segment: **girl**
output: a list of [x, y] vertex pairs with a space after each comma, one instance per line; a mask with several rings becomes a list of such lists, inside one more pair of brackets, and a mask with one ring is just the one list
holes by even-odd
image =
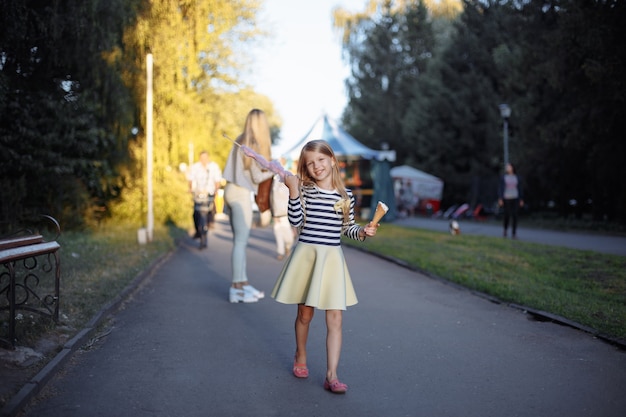
[[342, 341], [342, 311], [358, 302], [340, 244], [341, 234], [353, 239], [362, 241], [368, 236], [375, 236], [378, 224], [368, 224], [365, 228], [355, 224], [354, 215], [355, 200], [350, 190], [346, 188], [341, 178], [337, 159], [328, 143], [322, 140], [314, 140], [307, 143], [302, 149], [298, 163], [298, 176], [285, 176], [285, 183], [290, 191], [288, 213], [290, 224], [300, 229], [298, 244], [285, 264], [272, 292], [272, 297], [281, 303], [298, 304], [297, 316], [295, 322], [296, 350], [293, 368], [294, 375], [299, 378], [308, 378], [306, 346], [310, 324], [316, 307], [326, 311], [327, 337], [326, 341], [327, 367], [324, 388], [334, 393], [346, 393], [348, 386], [338, 380], [337, 371]]

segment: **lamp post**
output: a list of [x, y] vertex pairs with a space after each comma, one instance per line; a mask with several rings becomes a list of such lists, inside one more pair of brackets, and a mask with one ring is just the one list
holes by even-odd
[[508, 120], [511, 114], [511, 107], [507, 104], [500, 104], [499, 107], [501, 116], [503, 120], [503, 144], [504, 164], [505, 168], [509, 162], [508, 139]]
[[153, 54], [147, 54], [146, 61], [147, 80], [146, 103], [146, 128], [147, 150], [147, 187], [148, 201], [147, 224], [147, 240], [148, 242], [152, 241], [154, 226], [153, 199], [153, 186], [152, 182], [153, 172]]

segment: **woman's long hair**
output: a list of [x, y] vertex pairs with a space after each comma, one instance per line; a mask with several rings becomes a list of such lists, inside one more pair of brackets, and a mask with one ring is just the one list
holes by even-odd
[[[248, 147], [264, 157], [268, 162], [271, 158], [271, 139], [269, 125], [265, 113], [259, 109], [252, 109], [248, 114], [245, 121], [244, 130], [240, 136], [236, 139], [237, 143]], [[245, 157], [244, 160], [244, 166], [246, 170], [249, 170], [253, 159]]]
[[328, 156], [332, 159], [333, 163], [332, 170], [332, 185], [342, 197], [340, 208], [343, 216], [344, 223], [347, 224], [349, 221], [351, 201], [349, 197], [339, 169], [339, 164], [331, 147], [325, 140], [313, 140], [306, 143], [302, 149], [299, 157], [297, 171], [302, 183], [302, 187], [310, 187], [316, 185], [314, 179], [309, 175], [304, 157], [304, 152], [318, 152]]

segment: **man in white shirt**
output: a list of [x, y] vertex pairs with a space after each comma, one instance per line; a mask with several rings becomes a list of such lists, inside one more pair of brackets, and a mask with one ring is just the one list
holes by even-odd
[[188, 175], [189, 189], [193, 196], [194, 202], [194, 211], [193, 216], [196, 233], [194, 238], [201, 238], [200, 249], [207, 247], [208, 239], [208, 230], [214, 220], [215, 208], [215, 195], [219, 188], [222, 178], [222, 173], [218, 164], [210, 160], [209, 154], [206, 150], [199, 153], [199, 161], [193, 164], [190, 168]]

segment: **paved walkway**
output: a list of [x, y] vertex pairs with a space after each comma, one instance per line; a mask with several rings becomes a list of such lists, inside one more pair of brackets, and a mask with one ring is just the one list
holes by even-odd
[[[524, 226], [523, 221], [521, 221], [517, 231], [518, 239], [525, 241], [555, 246], [561, 246], [576, 249], [595, 251], [608, 254], [626, 256], [626, 237], [587, 233], [565, 232], [543, 229], [529, 228]], [[469, 234], [501, 237], [502, 233], [501, 223], [491, 221], [459, 220], [461, 234]], [[444, 219], [437, 219], [426, 217], [416, 216], [396, 220], [394, 224], [445, 232], [449, 231], [449, 221]]]
[[[196, 242], [188, 238], [173, 255], [152, 271], [123, 306], [96, 333], [87, 331], [76, 337], [0, 414], [27, 417], [65, 416], [115, 417], [132, 416], [416, 416], [621, 417], [626, 414], [626, 352], [576, 329], [551, 322], [536, 321], [522, 311], [498, 304], [357, 250], [344, 249], [360, 302], [344, 314], [344, 342], [339, 375], [351, 388], [344, 397], [323, 391], [325, 360], [323, 312], [318, 311], [312, 325], [309, 346], [310, 379], [297, 381], [289, 372], [294, 350], [293, 329], [295, 307], [279, 304], [268, 298], [256, 304], [231, 304], [227, 302], [230, 271], [231, 234], [224, 221], [210, 235], [209, 250], [199, 251]], [[273, 235], [270, 229], [254, 229], [248, 250], [251, 281], [269, 293], [282, 264], [274, 259]], [[417, 218], [397, 221], [411, 226], [447, 230], [447, 221]], [[499, 231], [497, 225], [462, 223], [462, 233], [489, 233]], [[520, 228], [520, 238], [530, 240], [531, 232]], [[32, 394], [42, 389], [33, 400]]]
[[[344, 342], [339, 374], [351, 388], [345, 396], [334, 395], [322, 389], [325, 367], [325, 328], [322, 310], [317, 312], [310, 329], [308, 364], [312, 375], [304, 381], [291, 376], [294, 347], [293, 324], [296, 307], [280, 304], [268, 298], [256, 304], [231, 304], [227, 302], [230, 272], [231, 233], [225, 223], [210, 234], [209, 250], [200, 251], [190, 238], [146, 279], [144, 283], [100, 331], [97, 343], [76, 351], [54, 374], [38, 397], [26, 405], [20, 417], [227, 416], [307, 416], [550, 417], [621, 417], [626, 415], [626, 352], [571, 327], [534, 320], [520, 310], [498, 304], [358, 250], [344, 249], [360, 302], [344, 314]], [[269, 293], [282, 264], [275, 260], [271, 229], [254, 229], [248, 250], [248, 267], [252, 284]]]

